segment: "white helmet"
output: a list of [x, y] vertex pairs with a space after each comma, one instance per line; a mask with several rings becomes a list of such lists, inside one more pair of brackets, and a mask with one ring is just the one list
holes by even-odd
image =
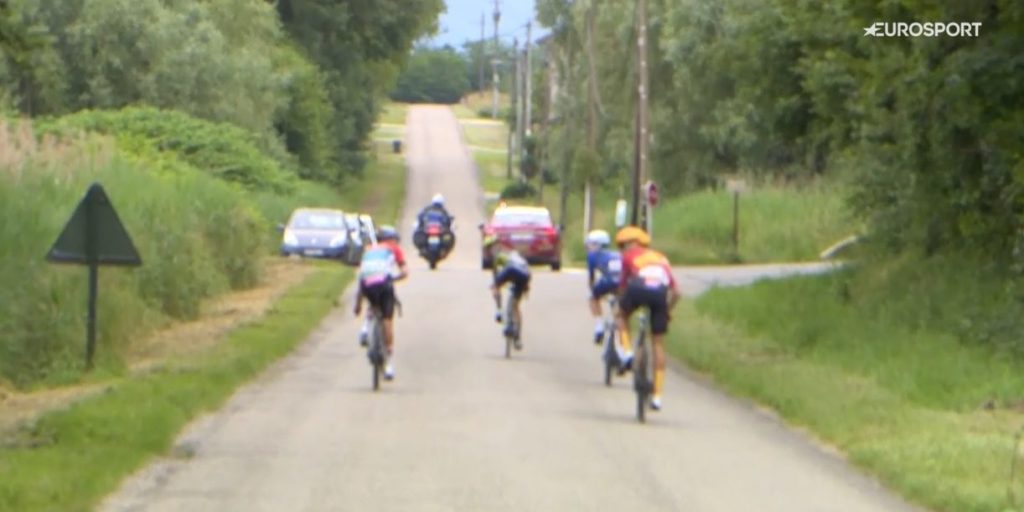
[[439, 193], [434, 195], [431, 202], [433, 205], [442, 206], [444, 205], [444, 196]]
[[589, 246], [606, 247], [610, 245], [611, 241], [609, 233], [603, 230], [593, 230], [587, 234], [585, 243]]

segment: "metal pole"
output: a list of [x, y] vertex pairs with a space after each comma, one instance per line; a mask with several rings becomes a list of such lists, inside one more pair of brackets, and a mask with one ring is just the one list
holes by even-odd
[[[595, 14], [593, 1], [587, 8], [586, 18], [588, 74], [588, 92], [587, 96], [588, 106], [587, 139], [587, 146], [592, 155], [597, 155], [596, 104], [596, 79], [595, 53], [593, 48]], [[588, 169], [585, 183], [584, 200], [584, 233], [590, 232], [593, 222], [592, 195], [592, 177], [593, 169]]]
[[733, 212], [734, 216], [733, 229], [733, 235], [732, 235], [734, 251], [734, 257], [738, 259], [739, 255], [738, 247], [739, 233], [739, 222], [738, 218], [739, 202], [739, 190], [734, 191], [734, 203]]
[[479, 44], [477, 49], [478, 67], [478, 79], [477, 90], [481, 92], [485, 91], [484, 76], [484, 63], [486, 58], [485, 43], [485, 21], [486, 17], [483, 11], [481, 15], [480, 27], [481, 33]]
[[501, 15], [500, 8], [500, 0], [494, 0], [494, 11], [493, 15], [494, 23], [494, 36], [493, 40], [494, 44], [494, 55], [492, 59], [492, 81], [493, 89], [492, 112], [492, 119], [497, 119], [498, 115], [499, 92], [498, 85], [498, 78], [497, 63], [499, 48], [500, 50], [498, 35], [499, 24]]
[[85, 243], [86, 257], [89, 268], [88, 286], [87, 325], [86, 366], [87, 371], [92, 370], [96, 341], [96, 328], [98, 289], [98, 229], [95, 211], [95, 200], [87, 198], [85, 203], [86, 209], [86, 239]]
[[525, 52], [525, 68], [524, 72], [525, 76], [525, 127], [525, 134], [529, 136], [532, 132], [532, 21], [527, 23], [527, 36]]
[[521, 165], [523, 160], [526, 134], [526, 127], [524, 119], [526, 102], [523, 97], [524, 81], [524, 75], [525, 71], [523, 63], [525, 52], [517, 52], [517, 82], [516, 93], [519, 98], [519, 102], [516, 109], [516, 160], [520, 167], [520, 178], [522, 178]]
[[514, 50], [513, 55], [516, 55], [516, 62], [513, 86], [511, 92], [511, 106], [515, 114], [515, 126], [509, 128], [508, 141], [509, 141], [506, 162], [506, 179], [511, 180], [512, 176], [513, 157], [516, 153], [516, 149], [520, 143], [517, 138], [519, 120], [519, 100], [518, 96], [519, 78], [518, 39], [514, 38], [513, 46]]
[[647, 38], [647, 15], [646, 0], [637, 0], [638, 31], [637, 47], [639, 67], [638, 74], [636, 120], [636, 131], [633, 188], [633, 210], [632, 220], [635, 225], [639, 225], [640, 203], [641, 199], [640, 186], [646, 179], [647, 174], [648, 130], [648, 89]]

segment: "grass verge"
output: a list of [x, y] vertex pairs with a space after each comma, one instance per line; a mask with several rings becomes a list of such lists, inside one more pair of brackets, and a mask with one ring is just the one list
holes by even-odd
[[680, 305], [669, 350], [700, 371], [708, 373], [725, 389], [773, 408], [790, 423], [801, 426], [840, 449], [854, 465], [870, 473], [911, 500], [941, 511], [969, 512], [1023, 510], [1008, 502], [1009, 490], [1024, 496], [1024, 476], [1011, 480], [1011, 460], [1024, 456], [1013, 440], [1024, 424], [1024, 362], [988, 345], [964, 342], [960, 330], [948, 326], [961, 324], [972, 314], [961, 307], [975, 298], [999, 295], [999, 280], [947, 271], [965, 266], [946, 262], [905, 261], [861, 271], [762, 283], [743, 289], [715, 289], [694, 303]]
[[155, 456], [166, 452], [179, 430], [198, 414], [217, 409], [236, 388], [301, 343], [333, 306], [335, 299], [351, 279], [351, 270], [328, 263], [318, 266], [316, 272], [286, 294], [263, 319], [231, 333], [224, 342], [204, 353], [168, 362], [160, 369], [144, 375], [111, 382], [105, 392], [78, 402], [63, 410], [49, 413], [19, 430], [0, 447], [0, 510], [90, 510], [127, 475]]
[[378, 122], [383, 124], [398, 125], [403, 125], [405, 124], [408, 108], [407, 104], [388, 101], [384, 104]]
[[816, 260], [821, 251], [838, 240], [858, 231], [859, 226], [848, 213], [845, 204], [846, 191], [835, 183], [820, 182], [811, 185], [791, 186], [763, 185], [741, 194], [738, 202], [739, 234], [738, 252], [733, 248], [734, 196], [727, 192], [710, 190], [671, 199], [655, 208], [654, 229], [661, 249], [675, 261], [691, 264], [710, 264], [726, 262], [764, 263], [769, 262]]

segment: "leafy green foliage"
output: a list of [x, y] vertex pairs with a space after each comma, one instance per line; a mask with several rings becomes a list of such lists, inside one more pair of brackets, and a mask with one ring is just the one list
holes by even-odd
[[261, 146], [282, 157], [289, 151], [297, 157], [300, 176], [337, 185], [363, 168], [368, 137], [377, 113], [378, 101], [389, 89], [414, 40], [431, 30], [443, 5], [442, 0], [351, 2], [313, 0], [189, 2], [158, 0], [9, 0], [0, 14], [0, 100], [29, 115], [62, 115], [85, 109], [112, 109], [140, 105], [184, 112], [210, 121], [230, 123], [259, 136]]
[[505, 186], [499, 195], [503, 199], [522, 199], [536, 196], [537, 190], [534, 186], [527, 182], [523, 181], [515, 181]]
[[241, 288], [253, 285], [259, 277], [261, 250], [270, 231], [265, 220], [249, 205], [244, 191], [192, 168], [169, 153], [154, 155], [122, 154], [106, 139], [92, 137], [71, 141], [44, 140], [37, 142], [32, 133], [3, 127], [4, 141], [19, 140], [18, 146], [5, 145], [8, 154], [16, 157], [17, 165], [7, 163], [0, 174], [0, 213], [5, 218], [19, 220], [0, 225], [0, 239], [7, 248], [0, 256], [0, 322], [6, 334], [0, 342], [0, 377], [21, 386], [42, 380], [56, 382], [76, 374], [81, 362], [86, 274], [81, 268], [50, 265], [43, 258], [90, 182], [102, 182], [145, 263], [137, 270], [107, 269], [101, 270], [100, 338], [114, 344], [111, 349], [158, 325], [164, 318], [195, 318], [202, 299], [230, 287]]
[[43, 125], [45, 131], [67, 131], [82, 130], [114, 135], [135, 144], [136, 151], [143, 152], [151, 150], [170, 151], [192, 166], [225, 180], [240, 183], [251, 189], [267, 189], [280, 192], [289, 192], [294, 186], [295, 177], [291, 170], [292, 164], [287, 157], [276, 161], [260, 148], [261, 139], [250, 132], [229, 124], [204, 121], [178, 112], [144, 108], [128, 108], [118, 111], [85, 111], [53, 120]]
[[469, 89], [470, 85], [466, 76], [466, 61], [451, 48], [436, 49], [420, 48], [413, 53], [404, 69], [398, 78], [396, 87], [390, 97], [396, 101], [415, 103], [443, 103], [450, 104], [458, 102]]
[[[922, 248], [929, 253], [981, 246], [1006, 268], [1023, 267], [1021, 233], [1024, 217], [1024, 135], [1019, 128], [1024, 118], [1024, 62], [1018, 57], [1024, 18], [1024, 5], [1006, 0], [970, 4], [915, 1], [884, 3], [844, 0], [836, 2], [733, 0], [718, 2], [652, 0], [650, 4], [649, 47], [652, 134], [651, 174], [669, 193], [713, 187], [725, 176], [746, 173], [805, 183], [817, 175], [838, 176], [853, 183], [851, 202], [891, 249]], [[586, 140], [581, 121], [587, 119], [587, 81], [592, 63], [598, 83], [598, 141], [600, 169], [590, 168], [612, 187], [629, 185], [633, 146], [635, 68], [621, 64], [636, 61], [632, 2], [571, 2], [564, 0], [537, 0], [538, 19], [554, 31], [546, 50], [557, 73], [561, 95], [552, 107], [559, 122], [549, 133], [554, 166], [571, 168]], [[980, 37], [865, 38], [863, 28], [879, 21], [893, 22], [949, 20], [981, 22]], [[587, 12], [595, 16], [592, 56], [588, 49]]]
[[342, 168], [356, 170], [362, 168], [366, 161], [364, 151], [379, 105], [379, 97], [391, 89], [400, 66], [404, 63], [413, 42], [421, 36], [434, 30], [437, 16], [443, 8], [443, 0], [424, 0], [413, 2], [401, 0], [375, 0], [371, 2], [348, 2], [337, 0], [281, 0], [276, 3], [278, 13], [288, 34], [324, 72], [329, 101], [335, 111], [328, 125], [333, 138], [337, 143], [335, 160]]

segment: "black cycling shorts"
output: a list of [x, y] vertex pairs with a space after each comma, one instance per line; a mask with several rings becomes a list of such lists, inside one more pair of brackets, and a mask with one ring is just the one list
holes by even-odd
[[513, 297], [517, 300], [521, 299], [525, 293], [529, 291], [530, 275], [521, 271], [511, 267], [507, 267], [498, 274], [495, 278], [494, 284], [498, 289], [507, 283], [512, 283], [512, 291]]
[[393, 284], [389, 281], [367, 287], [367, 286], [360, 285], [361, 294], [365, 297], [372, 307], [379, 309], [384, 318], [389, 320], [393, 318], [396, 301]]
[[666, 333], [669, 321], [668, 294], [668, 288], [664, 286], [652, 287], [646, 286], [643, 281], [637, 280], [629, 283], [621, 298], [619, 306], [623, 313], [628, 316], [641, 307], [649, 308], [651, 330], [653, 334], [657, 335]]
[[591, 298], [594, 300], [599, 300], [606, 295], [617, 292], [618, 288], [618, 282], [610, 279], [603, 279], [595, 282], [592, 288]]

